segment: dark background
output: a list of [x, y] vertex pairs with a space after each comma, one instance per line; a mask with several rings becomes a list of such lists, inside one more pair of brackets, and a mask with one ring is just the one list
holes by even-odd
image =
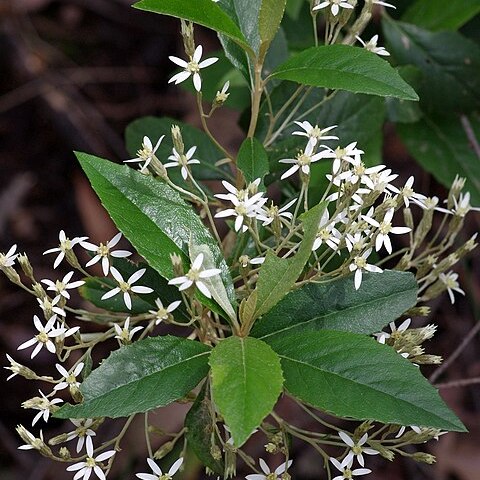
[[[96, 242], [111, 238], [115, 230], [82, 175], [72, 151], [80, 150], [118, 161], [128, 158], [123, 141], [123, 131], [130, 121], [145, 115], [172, 116], [198, 125], [193, 96], [166, 84], [174, 68], [167, 55], [182, 55], [178, 20], [132, 10], [128, 0], [0, 0], [0, 251], [4, 252], [15, 243], [30, 256], [37, 278], [60, 278], [70, 269], [62, 264], [54, 273], [52, 266], [54, 256], [42, 256], [43, 251], [57, 245], [59, 229], [65, 229], [68, 236], [87, 235]], [[369, 457], [369, 464], [375, 472], [368, 478], [396, 480], [480, 480], [479, 420], [480, 386], [470, 385], [440, 389], [442, 396], [470, 429], [469, 435], [451, 434], [429, 444], [425, 449], [438, 456], [438, 464], [432, 467], [398, 459], [393, 463]], [[432, 314], [428, 321], [439, 324], [439, 333], [428, 346], [429, 352], [449, 357], [464, 340], [459, 356], [436, 381], [442, 383], [480, 376], [479, 340], [475, 330], [468, 336], [477, 323], [479, 290], [478, 284], [479, 258], [475, 253], [458, 267], [467, 299], [460, 298], [452, 307], [446, 294], [432, 304]], [[2, 392], [0, 404], [0, 480], [33, 480], [70, 479], [73, 475], [64, 471], [65, 466], [42, 458], [37, 453], [17, 451], [19, 441], [14, 429], [20, 422], [28, 428], [33, 414], [20, 408], [21, 402], [37, 394], [38, 385], [16, 377], [6, 385], [7, 370], [0, 377]], [[21, 363], [32, 365], [28, 351], [16, 352], [17, 346], [32, 335], [32, 315], [38, 311], [36, 300], [13, 286], [2, 276], [0, 280], [0, 352], [6, 366], [5, 352]], [[385, 162], [400, 173], [404, 180], [414, 171], [417, 185], [424, 194], [445, 196], [446, 192], [427, 174], [421, 171], [407, 155], [391, 127], [387, 125], [385, 131]], [[133, 478], [134, 472], [146, 471], [142, 426], [137, 424], [126, 438], [123, 452], [117, 455], [116, 467], [109, 479]], [[309, 450], [293, 444], [294, 468], [291, 473], [294, 478], [318, 478], [322, 470], [319, 458]], [[236, 125], [238, 114], [225, 108], [212, 126], [233, 150], [242, 139], [241, 131]], [[180, 425], [185, 406], [175, 406], [168, 411], [155, 414], [154, 422], [172, 427]], [[209, 51], [219, 48], [213, 33], [197, 28], [197, 40]], [[52, 356], [40, 354], [35, 360], [35, 370], [43, 374], [53, 374]], [[66, 430], [59, 421], [53, 420], [43, 429], [47, 438]], [[471, 215], [463, 241], [478, 229], [478, 216]], [[194, 479], [201, 475], [201, 468], [193, 461], [184, 476]], [[108, 438], [118, 430], [115, 424], [105, 424], [99, 438]], [[263, 455], [261, 443], [248, 447], [255, 458]], [[283, 403], [284, 414], [298, 415], [291, 405]], [[425, 367], [424, 372], [428, 376], [434, 371]], [[32, 431], [38, 433], [38, 424]]]

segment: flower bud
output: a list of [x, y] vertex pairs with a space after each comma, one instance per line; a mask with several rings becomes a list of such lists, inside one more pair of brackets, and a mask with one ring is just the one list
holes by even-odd
[[184, 46], [184, 50], [188, 57], [193, 57], [195, 50], [194, 31], [194, 27], [192, 22], [187, 22], [181, 18], [181, 33]]
[[180, 155], [184, 154], [184, 148], [185, 150], [183, 139], [181, 132], [180, 127], [176, 125], [172, 125], [171, 130], [172, 142], [173, 140], [173, 145], [178, 154]]
[[153, 457], [158, 460], [163, 458], [169, 453], [172, 451], [175, 445], [175, 442], [171, 441], [164, 443], [156, 452], [155, 451]]
[[71, 460], [71, 456], [70, 452], [67, 447], [64, 446], [60, 448], [59, 452], [59, 456], [65, 461], [69, 461]]
[[26, 254], [19, 254], [17, 258], [18, 262], [26, 276], [30, 278], [34, 283], [35, 281], [34, 275], [33, 271], [33, 268]]
[[417, 452], [412, 455], [413, 459], [418, 462], [426, 463], [430, 465], [434, 464], [436, 461], [436, 457], [430, 454], [422, 452]]

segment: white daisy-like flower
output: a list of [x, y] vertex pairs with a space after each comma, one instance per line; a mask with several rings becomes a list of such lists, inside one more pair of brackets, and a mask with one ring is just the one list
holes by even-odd
[[79, 453], [82, 449], [85, 443], [86, 439], [90, 442], [93, 440], [90, 437], [96, 436], [96, 432], [91, 428], [94, 423], [94, 419], [70, 419], [70, 420], [76, 428], [72, 431], [67, 433], [67, 442], [77, 438], [76, 452]]
[[460, 193], [460, 194], [458, 199], [454, 198], [454, 202], [455, 206], [452, 212], [455, 216], [462, 217], [462, 218], [466, 216], [468, 212], [473, 211], [480, 211], [480, 207], [472, 207], [470, 203], [470, 192]]
[[281, 179], [284, 179], [294, 174], [299, 170], [301, 170], [303, 174], [308, 175], [310, 174], [310, 168], [311, 164], [320, 160], [324, 158], [329, 158], [331, 154], [330, 155], [330, 150], [323, 150], [319, 152], [314, 154], [315, 147], [316, 143], [311, 140], [310, 139], [304, 151], [299, 153], [295, 159], [283, 159], [279, 160], [280, 163], [293, 164], [287, 171], [282, 174]]
[[370, 175], [378, 173], [386, 167], [383, 165], [378, 165], [371, 167], [366, 167], [364, 163], [358, 159], [359, 160], [354, 162], [352, 168], [338, 175], [337, 179], [349, 182], [352, 184], [356, 184], [360, 181], [365, 184], [365, 180], [369, 178]]
[[149, 287], [133, 285], [136, 282], [145, 274], [146, 270], [145, 268], [141, 269], [134, 273], [125, 281], [122, 275], [115, 267], [111, 266], [110, 271], [112, 275], [119, 285], [101, 296], [101, 300], [106, 300], [120, 293], [123, 293], [123, 299], [127, 309], [131, 310], [132, 304], [131, 293], [142, 294], [148, 294], [153, 292], [153, 289]]
[[249, 197], [252, 194], [258, 194], [260, 198], [265, 193], [261, 192], [258, 192], [258, 188], [261, 182], [261, 178], [257, 178], [257, 179], [247, 185], [246, 189], [238, 189], [233, 185], [226, 181], [222, 180], [222, 184], [228, 193], [226, 194], [221, 193], [213, 195], [217, 198], [231, 202], [235, 200], [242, 201]]
[[447, 288], [448, 293], [452, 304], [455, 304], [455, 300], [454, 291], [462, 295], [466, 295], [465, 294], [464, 290], [460, 288], [458, 280], [458, 273], [451, 271], [447, 273], [442, 273], [439, 275], [439, 279]]
[[42, 299], [38, 298], [37, 297], [37, 301], [40, 307], [44, 313], [51, 312], [66, 318], [66, 313], [64, 309], [60, 308], [58, 305], [61, 299], [61, 295], [57, 295], [52, 301], [48, 296]]
[[271, 206], [266, 208], [262, 208], [260, 212], [257, 216], [257, 219], [262, 222], [262, 226], [267, 226], [271, 224], [276, 218], [284, 218], [291, 221], [293, 217], [292, 213], [287, 210], [294, 205], [297, 199], [293, 199], [281, 208], [272, 204]]
[[410, 200], [414, 202], [418, 205], [422, 205], [424, 206], [427, 199], [425, 195], [417, 193], [413, 190], [414, 176], [410, 176], [407, 180], [404, 186], [400, 190], [399, 194], [403, 200], [406, 207], [408, 208], [410, 204]]
[[251, 474], [246, 476], [246, 480], [279, 480], [284, 473], [288, 470], [292, 464], [294, 460], [289, 460], [288, 462], [284, 462], [273, 471], [271, 471], [269, 467], [265, 461], [260, 457], [259, 463], [261, 470], [265, 473], [261, 474]]
[[183, 459], [182, 457], [173, 463], [167, 473], [163, 473], [160, 467], [151, 459], [147, 457], [147, 462], [153, 473], [154, 474], [144, 473], [137, 473], [136, 477], [142, 480], [171, 480], [173, 476], [177, 473], [183, 463]]
[[377, 228], [378, 230], [375, 242], [375, 248], [377, 252], [384, 246], [388, 253], [391, 254], [392, 252], [392, 246], [389, 234], [403, 234], [407, 233], [411, 231], [411, 227], [393, 227], [391, 222], [393, 218], [395, 211], [394, 209], [389, 209], [385, 214], [384, 219], [380, 222], [368, 216], [364, 215], [362, 217], [366, 222], [373, 226]]
[[204, 257], [203, 253], [199, 253], [193, 262], [190, 269], [186, 275], [171, 279], [168, 283], [172, 285], [178, 285], [179, 290], [183, 291], [193, 286], [196, 286], [200, 292], [208, 298], [213, 297], [206, 284], [201, 280], [221, 274], [221, 270], [216, 268], [204, 270], [202, 268]]
[[86, 445], [87, 457], [84, 461], [76, 463], [67, 467], [66, 471], [74, 471], [78, 472], [74, 475], [73, 480], [79, 480], [81, 477], [84, 480], [88, 480], [93, 472], [101, 480], [106, 480], [106, 477], [102, 469], [102, 462], [111, 458], [117, 453], [114, 450], [106, 451], [94, 457], [94, 450], [93, 443], [90, 436], [87, 438]]
[[65, 332], [65, 328], [55, 328], [56, 315], [53, 315], [47, 322], [44, 327], [38, 316], [34, 314], [33, 319], [34, 325], [38, 332], [33, 338], [21, 344], [16, 350], [22, 350], [36, 345], [31, 354], [32, 359], [38, 354], [44, 346], [50, 353], [54, 354], [56, 350], [55, 344], [53, 340]]
[[123, 328], [118, 325], [115, 322], [114, 327], [116, 334], [115, 338], [121, 341], [122, 343], [127, 344], [131, 343], [134, 335], [139, 331], [140, 331], [145, 327], [141, 326], [134, 327], [130, 331], [130, 317], [126, 318]]
[[322, 2], [318, 5], [313, 8], [312, 11], [316, 11], [325, 8], [330, 7], [330, 12], [331, 10], [332, 15], [337, 16], [340, 11], [340, 8], [348, 9], [352, 9], [355, 7], [349, 3], [343, 0], [327, 0]]
[[364, 153], [364, 151], [357, 148], [357, 142], [353, 142], [344, 147], [338, 147], [334, 150], [330, 148], [328, 150], [325, 154], [325, 158], [333, 158], [332, 171], [333, 175], [337, 175], [341, 168], [342, 162], [347, 162], [355, 166], [361, 164], [361, 157]]
[[62, 280], [58, 280], [54, 282], [48, 279], [42, 279], [41, 282], [47, 285], [47, 291], [54, 291], [58, 296], [62, 296], [66, 299], [70, 299], [70, 294], [68, 290], [77, 288], [85, 284], [85, 281], [80, 281], [70, 282], [75, 271], [71, 271], [64, 276]]
[[35, 416], [32, 422], [33, 427], [42, 417], [44, 422], [48, 422], [51, 412], [57, 409], [56, 404], [63, 403], [63, 399], [55, 398], [51, 400], [45, 396], [41, 390], [39, 390], [41, 397], [36, 397], [35, 406], [32, 406], [31, 408], [39, 411]]
[[229, 92], [228, 94], [228, 90], [230, 86], [230, 82], [228, 80], [223, 86], [221, 90], [222, 91], [217, 91], [216, 94], [214, 102], [217, 104], [222, 104], [226, 102], [230, 94]]
[[[405, 426], [401, 426], [401, 427], [395, 438], [400, 438], [405, 432], [407, 427]], [[413, 425], [408, 428], [411, 428], [415, 433], [420, 434], [422, 433], [422, 428], [421, 428], [417, 426]]]
[[369, 265], [367, 261], [372, 251], [371, 247], [361, 255], [354, 257], [353, 262], [349, 265], [349, 269], [352, 273], [355, 272], [354, 279], [354, 284], [356, 291], [360, 288], [364, 271], [372, 272], [377, 273], [381, 273], [383, 270], [379, 267], [375, 265], [370, 264]]
[[75, 237], [72, 239], [67, 238], [63, 229], [59, 233], [59, 246], [55, 248], [50, 249], [44, 252], [43, 255], [53, 253], [58, 253], [58, 255], [54, 262], [54, 269], [58, 267], [58, 266], [63, 260], [65, 258], [66, 252], [72, 250], [74, 246], [88, 239], [86, 236], [82, 237]]
[[62, 376], [64, 380], [56, 385], [55, 384], [54, 390], [57, 391], [67, 388], [71, 387], [75, 388], [79, 388], [80, 384], [77, 380], [77, 378], [80, 374], [84, 366], [84, 362], [80, 362], [70, 373], [61, 365], [56, 363], [56, 369]]
[[215, 214], [215, 218], [224, 218], [233, 216], [236, 217], [234, 227], [237, 232], [241, 229], [244, 233], [248, 228], [244, 223], [247, 218], [257, 218], [260, 213], [260, 210], [268, 199], [263, 198], [263, 192], [259, 192], [251, 197], [246, 196], [242, 201], [232, 195], [230, 198], [231, 203], [233, 204], [234, 208], [226, 209]]
[[329, 211], [325, 209], [320, 220], [317, 234], [314, 243], [312, 247], [312, 251], [316, 251], [322, 244], [326, 244], [334, 251], [338, 250], [339, 244], [342, 236], [338, 229], [335, 227], [336, 219], [330, 219]]
[[116, 250], [112, 251], [112, 248], [118, 244], [123, 234], [120, 232], [105, 244], [101, 243], [98, 245], [84, 241], [80, 243], [82, 247], [89, 251], [95, 252], [95, 256], [86, 264], [86, 267], [90, 267], [101, 260], [102, 270], [105, 276], [108, 275], [110, 267], [110, 261], [111, 257], [118, 258], [125, 258], [131, 256], [133, 253], [125, 250]]
[[203, 52], [203, 48], [200, 44], [195, 50], [195, 51], [189, 62], [175, 56], [170, 56], [169, 59], [174, 63], [185, 70], [179, 73], [178, 73], [171, 78], [168, 83], [174, 82], [176, 85], [186, 80], [191, 76], [193, 76], [193, 80], [194, 86], [197, 92], [200, 92], [202, 88], [202, 82], [200, 72], [201, 69], [210, 66], [218, 61], [218, 58], [214, 57], [201, 61], [201, 59]]
[[359, 36], [356, 36], [356, 39], [362, 44], [365, 49], [380, 56], [390, 56], [390, 53], [383, 47], [381, 47], [377, 46], [378, 39], [378, 35], [374, 35], [368, 42], [364, 42]]
[[321, 128], [317, 125], [313, 126], [310, 122], [306, 121], [300, 122], [295, 120], [295, 123], [304, 131], [296, 131], [291, 134], [293, 135], [304, 136], [308, 138], [312, 142], [315, 147], [317, 143], [323, 140], [336, 140], [340, 139], [336, 136], [330, 135], [324, 135], [327, 133], [337, 127], [337, 124], [326, 128]]
[[4, 368], [9, 370], [13, 373], [7, 378], [7, 382], [8, 381], [20, 373], [22, 369], [26, 368], [24, 367], [13, 359], [10, 355], [6, 354], [7, 360], [9, 361], [10, 365], [9, 367], [4, 367]]
[[354, 234], [349, 233], [345, 235], [345, 241], [347, 249], [350, 253], [354, 250], [359, 251], [363, 251], [370, 239], [361, 232], [358, 232]]
[[341, 474], [333, 478], [332, 480], [351, 480], [355, 477], [365, 475], [371, 473], [370, 469], [363, 468], [357, 469], [352, 470], [352, 461], [346, 463], [345, 459], [340, 463], [337, 459], [330, 457], [330, 461]]
[[157, 305], [157, 310], [149, 310], [149, 313], [156, 317], [155, 325], [159, 325], [163, 321], [167, 320], [172, 312], [179, 307], [182, 302], [180, 301], [175, 301], [166, 307], [165, 308], [162, 302], [158, 297], [155, 301], [156, 307]]
[[39, 438], [36, 437], [30, 432], [20, 425], [18, 428], [22, 430], [24, 435], [28, 438], [29, 443], [22, 445], [17, 448], [20, 450], [30, 450], [34, 449], [39, 450], [45, 445], [43, 433], [40, 429]]
[[399, 174], [392, 174], [392, 169], [388, 169], [378, 172], [374, 172], [368, 175], [369, 176], [362, 177], [362, 181], [370, 190], [375, 191], [382, 193], [386, 191], [388, 192], [399, 193], [399, 191], [391, 182], [397, 178]]
[[381, 332], [374, 334], [374, 335], [379, 343], [385, 344], [386, 340], [399, 334], [406, 331], [409, 327], [411, 323], [411, 318], [407, 318], [409, 319], [404, 320], [398, 328], [396, 327], [395, 322], [390, 322], [389, 325], [391, 333], [385, 332]]
[[365, 464], [363, 454], [372, 455], [376, 455], [380, 453], [373, 449], [364, 446], [368, 439], [368, 433], [366, 433], [356, 442], [348, 435], [344, 432], [340, 430], [339, 435], [342, 440], [350, 449], [344, 460], [346, 464], [352, 463], [355, 457], [360, 465], [364, 468]]
[[181, 169], [181, 174], [184, 180], [186, 180], [188, 176], [188, 165], [196, 164], [200, 164], [200, 160], [192, 158], [197, 148], [195, 145], [188, 150], [186, 154], [179, 154], [175, 148], [172, 149], [172, 155], [169, 156], [168, 159], [173, 161], [164, 165], [165, 168], [180, 167]]
[[154, 147], [152, 142], [148, 136], [143, 136], [142, 148], [137, 151], [137, 157], [124, 161], [124, 163], [137, 162], [145, 162], [140, 168], [140, 170], [145, 170], [155, 156], [156, 152], [161, 144], [165, 136], [163, 134], [159, 139]]
[[18, 245], [14, 244], [5, 254], [0, 253], [0, 269], [3, 268], [11, 267], [15, 264], [15, 260], [18, 256], [18, 253], [15, 253]]

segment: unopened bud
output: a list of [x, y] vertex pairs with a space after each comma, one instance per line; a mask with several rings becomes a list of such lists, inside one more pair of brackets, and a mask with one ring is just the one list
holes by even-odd
[[411, 228], [413, 231], [414, 227], [414, 222], [412, 213], [410, 208], [405, 208], [403, 211], [404, 220], [407, 227]]
[[12, 267], [1, 267], [1, 269], [7, 278], [13, 283], [17, 285], [21, 286], [23, 285], [19, 276], [15, 269]]
[[431, 308], [427, 306], [422, 306], [418, 307], [414, 307], [405, 312], [405, 316], [409, 317], [416, 316], [420, 316], [425, 317], [429, 316], [431, 312]]
[[59, 455], [63, 460], [67, 461], [71, 460], [71, 455], [69, 449], [64, 446], [62, 447], [61, 447], [59, 451]]
[[9, 370], [13, 373], [9, 378], [9, 379], [16, 375], [19, 375], [29, 380], [40, 379], [35, 372], [29, 368], [15, 361], [7, 354], [6, 356], [10, 363], [10, 367], [3, 367]]
[[412, 455], [413, 459], [418, 462], [426, 463], [430, 465], [434, 464], [436, 461], [436, 457], [430, 454], [422, 452], [417, 452]]
[[273, 454], [277, 453], [278, 449], [278, 446], [274, 443], [268, 443], [264, 446], [267, 453]]
[[33, 268], [26, 254], [19, 254], [17, 258], [18, 262], [26, 276], [32, 280], [34, 283], [35, 281], [34, 275], [33, 271]]
[[16, 427], [16, 431], [25, 443], [26, 445], [30, 445], [33, 449], [37, 450], [41, 454], [46, 457], [53, 458], [52, 450], [46, 445], [44, 441], [42, 432], [40, 432], [40, 438], [37, 438], [31, 433], [27, 430], [21, 425]]
[[443, 358], [441, 356], [424, 354], [418, 356], [413, 359], [414, 363], [421, 364], [438, 365], [442, 363], [443, 362]]
[[173, 267], [174, 274], [176, 277], [183, 276], [184, 274], [183, 262], [181, 257], [177, 254], [174, 253], [170, 255], [170, 256]]
[[36, 296], [40, 299], [43, 299], [48, 296], [47, 295], [43, 287], [40, 283], [35, 282], [32, 286], [32, 288]]
[[52, 446], [55, 446], [59, 444], [67, 442], [69, 440], [68, 436], [69, 437], [67, 433], [63, 433], [52, 438], [48, 441], [48, 444]]
[[422, 218], [419, 223], [415, 231], [414, 236], [414, 244], [418, 246], [422, 243], [430, 231], [431, 231], [434, 211], [433, 209], [424, 209]]
[[222, 453], [220, 447], [217, 445], [215, 444], [211, 446], [210, 453], [214, 460], [219, 461], [222, 459]]
[[193, 57], [195, 50], [194, 31], [194, 27], [192, 22], [187, 22], [181, 18], [181, 33], [185, 52], [189, 57]]
[[178, 154], [180, 155], [184, 154], [184, 148], [185, 150], [183, 139], [181, 132], [180, 127], [176, 125], [172, 125], [171, 129], [171, 133], [173, 145]]
[[65, 258], [67, 261], [72, 267], [76, 269], [80, 269], [82, 268], [80, 264], [76, 255], [72, 249], [67, 249], [65, 252]]
[[175, 445], [175, 442], [169, 441], [171, 442], [167, 442], [160, 447], [154, 454], [154, 459], [158, 460], [164, 458], [167, 454], [171, 452]]

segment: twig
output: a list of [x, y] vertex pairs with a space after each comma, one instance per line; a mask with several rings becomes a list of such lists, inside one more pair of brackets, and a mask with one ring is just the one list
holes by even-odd
[[451, 388], [455, 388], [468, 386], [476, 384], [480, 384], [480, 377], [472, 377], [474, 378], [456, 380], [439, 384], [436, 384], [435, 387], [440, 389]]
[[460, 119], [463, 127], [468, 139], [471, 144], [474, 151], [478, 158], [480, 159], [480, 145], [476, 137], [475, 133], [467, 116], [465, 115], [461, 115]]

